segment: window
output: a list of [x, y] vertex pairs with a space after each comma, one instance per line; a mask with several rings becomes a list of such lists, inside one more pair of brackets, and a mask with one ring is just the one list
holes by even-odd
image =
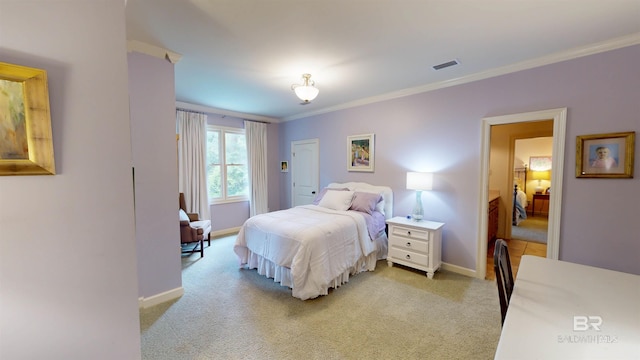
[[207, 130], [207, 171], [208, 193], [210, 203], [217, 203], [248, 200], [248, 188], [246, 138], [245, 139], [244, 129], [226, 128], [217, 126], [208, 125]]

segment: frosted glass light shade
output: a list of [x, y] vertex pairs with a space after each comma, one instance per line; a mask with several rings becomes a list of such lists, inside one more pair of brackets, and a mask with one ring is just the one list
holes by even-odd
[[315, 99], [319, 93], [319, 89], [314, 86], [315, 82], [311, 80], [311, 74], [303, 74], [302, 76], [303, 84], [292, 84], [292, 88], [299, 99], [303, 101], [304, 104], [308, 103]]
[[421, 191], [426, 190], [432, 190], [433, 180], [433, 173], [421, 172], [407, 172], [406, 184], [406, 188], [412, 190], [417, 190]]
[[319, 89], [311, 85], [305, 86], [306, 85], [302, 85], [294, 88], [295, 93], [298, 98], [305, 102], [309, 102], [315, 99], [319, 93]]

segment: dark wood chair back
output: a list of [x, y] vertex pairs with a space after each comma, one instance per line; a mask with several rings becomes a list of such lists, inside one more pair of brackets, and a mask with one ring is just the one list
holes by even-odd
[[507, 244], [503, 239], [497, 239], [495, 243], [494, 256], [494, 268], [498, 291], [501, 310], [501, 314], [502, 324], [503, 324], [506, 316], [507, 310], [514, 285], [512, 270], [509, 255]]
[[185, 200], [184, 195], [184, 193], [180, 192], [179, 195], [179, 208], [186, 212], [187, 212]]

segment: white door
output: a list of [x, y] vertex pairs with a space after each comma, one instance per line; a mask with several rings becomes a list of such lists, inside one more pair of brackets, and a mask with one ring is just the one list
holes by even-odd
[[291, 164], [290, 168], [292, 183], [292, 207], [302, 205], [311, 204], [315, 197], [318, 191], [319, 175], [319, 139], [311, 139], [309, 140], [293, 141], [291, 145]]

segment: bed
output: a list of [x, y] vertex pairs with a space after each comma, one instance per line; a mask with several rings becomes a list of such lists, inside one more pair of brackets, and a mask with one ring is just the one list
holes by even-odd
[[528, 206], [526, 192], [527, 172], [527, 168], [525, 167], [523, 168], [516, 168], [514, 171], [514, 181], [513, 202], [512, 221], [512, 225], [517, 226], [524, 220], [527, 218], [526, 207]]
[[251, 217], [242, 225], [235, 242], [234, 249], [242, 268], [256, 269], [258, 273], [290, 288], [294, 297], [304, 300], [328, 294], [329, 288], [336, 288], [349, 281], [349, 277], [364, 271], [373, 271], [378, 260], [386, 259], [388, 247], [384, 221], [393, 216], [393, 194], [389, 187], [372, 185], [360, 182], [331, 183], [319, 193], [313, 204], [300, 206], [285, 210], [276, 211]]

